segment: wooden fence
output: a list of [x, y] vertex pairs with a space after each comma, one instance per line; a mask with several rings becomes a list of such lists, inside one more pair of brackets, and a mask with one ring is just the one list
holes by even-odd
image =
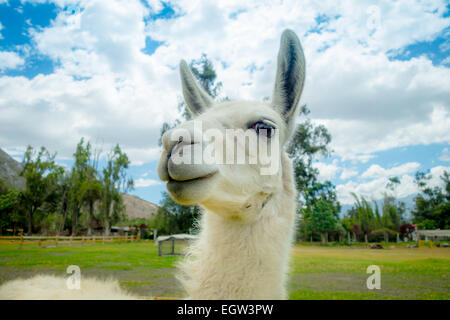
[[62, 244], [67, 244], [71, 245], [74, 244], [93, 243], [102, 242], [100, 243], [111, 242], [132, 242], [140, 240], [140, 236], [130, 235], [126, 235], [124, 236], [0, 236], [0, 244], [19, 244], [21, 248], [24, 243], [37, 243], [39, 247], [45, 244], [53, 244], [57, 245]]

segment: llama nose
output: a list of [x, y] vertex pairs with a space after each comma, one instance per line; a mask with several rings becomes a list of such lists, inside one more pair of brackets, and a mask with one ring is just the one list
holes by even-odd
[[195, 153], [201, 153], [202, 151], [201, 141], [202, 137], [201, 133], [195, 133], [191, 126], [184, 126], [168, 131], [163, 137], [163, 143], [165, 148], [166, 154], [166, 158], [168, 162], [169, 176], [170, 174], [171, 163], [176, 165], [180, 164], [181, 158], [185, 161], [190, 164], [195, 163], [193, 158]]
[[177, 128], [168, 131], [163, 135], [162, 140], [162, 144], [164, 148], [168, 155], [168, 157], [175, 152], [184, 145], [187, 145], [199, 143], [202, 141], [202, 136], [201, 132], [195, 132], [192, 126], [185, 126]]
[[169, 131], [164, 134], [162, 138], [162, 142], [164, 149], [158, 168], [158, 173], [162, 181], [185, 181], [199, 178], [213, 174], [218, 170], [217, 165], [204, 163], [203, 158], [203, 149], [206, 145], [203, 142], [203, 133], [199, 130], [196, 132], [192, 123], [187, 123], [182, 126]]

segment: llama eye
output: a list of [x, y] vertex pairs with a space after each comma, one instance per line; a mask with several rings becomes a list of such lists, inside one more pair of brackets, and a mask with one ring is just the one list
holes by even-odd
[[266, 122], [259, 121], [252, 125], [252, 129], [254, 129], [255, 130], [257, 134], [263, 134], [269, 138], [273, 136], [275, 132], [275, 128], [269, 124], [265, 123]]

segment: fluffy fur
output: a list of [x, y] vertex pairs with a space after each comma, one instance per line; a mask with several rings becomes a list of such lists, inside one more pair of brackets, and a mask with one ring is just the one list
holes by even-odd
[[284, 154], [283, 159], [283, 179], [282, 188], [276, 193], [272, 197], [260, 211], [256, 220], [251, 222], [224, 218], [220, 215], [206, 209], [201, 218], [201, 233], [197, 242], [191, 247], [187, 256], [180, 266], [181, 273], [179, 277], [190, 297], [196, 299], [287, 299], [286, 285], [289, 256], [294, 228], [295, 210], [295, 189], [292, 177], [292, 170], [290, 162]]
[[120, 288], [119, 284], [117, 280], [82, 279], [80, 290], [69, 290], [66, 284], [67, 278], [44, 275], [40, 275], [29, 279], [19, 279], [8, 282], [0, 287], [0, 299], [5, 300], [127, 300], [138, 299]]

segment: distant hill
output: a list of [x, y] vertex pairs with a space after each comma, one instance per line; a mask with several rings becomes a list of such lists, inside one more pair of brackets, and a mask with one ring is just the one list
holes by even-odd
[[[25, 179], [19, 176], [23, 165], [15, 160], [0, 148], [0, 179], [7, 183], [11, 187], [22, 190], [25, 188]], [[122, 194], [124, 203], [126, 207], [126, 214], [129, 219], [142, 218], [151, 218], [156, 212], [158, 208], [155, 204], [151, 203], [132, 195]]]
[[152, 203], [146, 201], [135, 196], [126, 194], [122, 194], [123, 201], [126, 207], [126, 214], [129, 219], [142, 218], [148, 219], [153, 217], [156, 213], [158, 209], [158, 206]]
[[17, 189], [25, 189], [25, 179], [19, 176], [22, 169], [22, 165], [11, 157], [4, 151], [0, 148], [0, 179], [7, 183], [10, 186]]

